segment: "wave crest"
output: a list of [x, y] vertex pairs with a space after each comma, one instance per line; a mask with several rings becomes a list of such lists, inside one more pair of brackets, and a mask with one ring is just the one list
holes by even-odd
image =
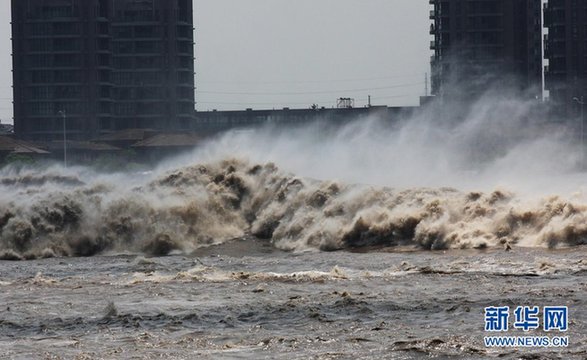
[[505, 191], [463, 193], [451, 188], [395, 190], [390, 188], [343, 184], [335, 181], [319, 181], [282, 173], [273, 162], [261, 165], [233, 159], [177, 169], [142, 185], [127, 189], [120, 187], [120, 179], [101, 178], [95, 181], [81, 178], [61, 177], [52, 178], [51, 174], [14, 176], [0, 184], [4, 195], [0, 199], [0, 259], [13, 260], [58, 256], [90, 256], [106, 252], [138, 252], [153, 255], [164, 255], [173, 251], [190, 252], [199, 247], [220, 243], [251, 234], [272, 242], [276, 248], [293, 251], [405, 246], [429, 250], [502, 246], [551, 247], [585, 245], [587, 236], [586, 205], [578, 200], [573, 202], [555, 196], [529, 202]]

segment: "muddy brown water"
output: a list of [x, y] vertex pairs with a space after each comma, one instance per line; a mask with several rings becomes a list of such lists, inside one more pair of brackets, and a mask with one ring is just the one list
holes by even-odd
[[[113, 254], [83, 258], [55, 258], [13, 262], [0, 260], [0, 359], [308, 359], [486, 359], [587, 359], [587, 246], [558, 250], [516, 248], [508, 252], [499, 249], [435, 251], [392, 251], [376, 249], [359, 253], [346, 251], [290, 253], [277, 250], [264, 241], [246, 238], [199, 250], [188, 256], [182, 254], [149, 258], [135, 254]], [[489, 349], [484, 346], [484, 307], [530, 305], [563, 305], [569, 307], [569, 346], [565, 348], [547, 348]], [[537, 330], [525, 335], [544, 335], [543, 331]], [[515, 330], [507, 335], [524, 335]]]

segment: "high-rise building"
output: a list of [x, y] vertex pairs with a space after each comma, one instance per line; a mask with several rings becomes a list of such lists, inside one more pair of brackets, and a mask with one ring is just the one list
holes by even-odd
[[431, 59], [432, 73], [432, 95], [471, 99], [495, 86], [513, 89], [530, 98], [542, 98], [542, 77], [541, 0], [429, 0], [433, 7], [430, 13], [430, 18], [433, 22], [430, 32], [434, 37], [430, 48], [435, 52]]
[[544, 23], [549, 32], [545, 36], [545, 58], [548, 59], [548, 64], [545, 68], [545, 87], [549, 92], [550, 102], [558, 115], [565, 116], [578, 116], [580, 112], [580, 99], [587, 101], [587, 2], [578, 0], [549, 0], [544, 7]]
[[187, 129], [194, 115], [194, 84], [193, 9], [192, 0], [113, 0], [112, 36], [114, 99], [114, 118], [109, 129], [126, 128], [146, 128]]
[[40, 140], [62, 139], [65, 121], [68, 139], [91, 139], [108, 132], [129, 128], [180, 129], [190, 127], [194, 114], [193, 13], [191, 0], [12, 0], [14, 111], [15, 133], [22, 138]]

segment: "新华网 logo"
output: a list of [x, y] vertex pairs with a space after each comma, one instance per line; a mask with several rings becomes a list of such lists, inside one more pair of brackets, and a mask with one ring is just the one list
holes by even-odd
[[509, 306], [492, 306], [485, 308], [485, 331], [488, 332], [504, 334], [510, 330], [510, 324], [513, 329], [522, 331], [525, 333], [541, 329], [553, 336], [497, 336], [497, 335], [485, 337], [485, 345], [488, 347], [561, 347], [568, 346], [568, 336], [555, 336], [554, 332], [564, 332], [568, 331], [568, 306], [544, 306], [541, 312], [539, 306], [519, 306], [511, 311]]

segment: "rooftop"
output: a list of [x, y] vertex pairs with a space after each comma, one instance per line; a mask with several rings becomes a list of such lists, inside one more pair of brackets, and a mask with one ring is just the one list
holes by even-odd
[[166, 133], [164, 134], [159, 134], [144, 140], [138, 142], [131, 146], [136, 148], [157, 147], [190, 147], [198, 145], [203, 139], [198, 135], [193, 133]]
[[135, 141], [133, 142], [144, 140], [153, 136], [157, 134], [157, 131], [150, 129], [125, 129], [127, 130], [122, 130], [103, 135], [96, 139], [96, 141], [101, 142], [131, 141]]
[[0, 152], [5, 152], [17, 154], [49, 154], [49, 152], [41, 149], [35, 145], [24, 141], [13, 139], [9, 137], [5, 136], [0, 136]]

